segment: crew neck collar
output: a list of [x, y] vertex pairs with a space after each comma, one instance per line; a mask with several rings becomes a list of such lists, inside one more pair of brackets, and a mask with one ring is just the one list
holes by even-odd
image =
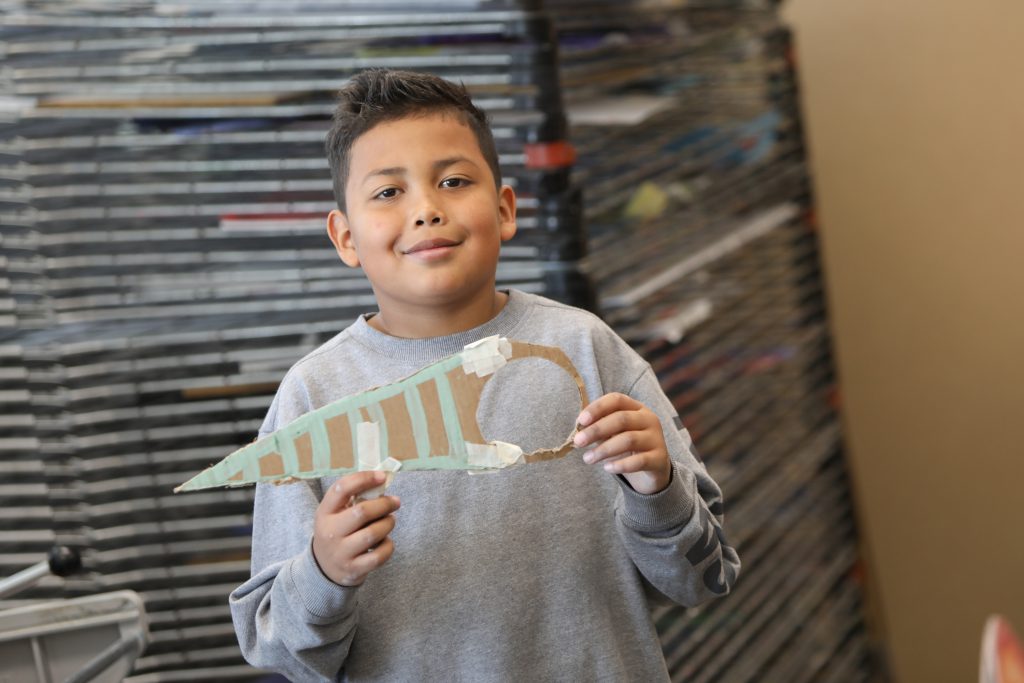
[[518, 289], [507, 290], [508, 298], [503, 308], [494, 318], [474, 328], [449, 335], [427, 338], [402, 338], [389, 335], [369, 326], [367, 314], [361, 315], [348, 330], [355, 340], [378, 354], [400, 361], [424, 363], [440, 359], [461, 351], [467, 344], [492, 335], [509, 336], [522, 320], [528, 309], [526, 295]]

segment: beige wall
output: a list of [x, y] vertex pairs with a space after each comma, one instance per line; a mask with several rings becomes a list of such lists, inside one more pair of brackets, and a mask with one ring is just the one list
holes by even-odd
[[1005, 613], [1024, 636], [1024, 1], [1015, 0], [857, 0], [853, 2], [790, 0], [783, 12], [795, 28], [807, 127], [822, 226], [824, 257], [859, 515], [871, 554], [893, 671], [902, 683], [977, 680], [978, 650], [984, 617], [994, 610]]

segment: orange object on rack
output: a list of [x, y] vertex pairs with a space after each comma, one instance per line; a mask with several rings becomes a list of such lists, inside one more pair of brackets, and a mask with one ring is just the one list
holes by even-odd
[[574, 147], [566, 141], [557, 141], [544, 143], [533, 143], [525, 145], [526, 164], [527, 168], [538, 169], [562, 168], [573, 165], [576, 160], [576, 153]]

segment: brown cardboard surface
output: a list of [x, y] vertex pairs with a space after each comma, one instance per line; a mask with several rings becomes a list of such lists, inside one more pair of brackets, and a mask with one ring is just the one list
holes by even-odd
[[[431, 425], [443, 424], [443, 418], [436, 383], [432, 380], [418, 386], [417, 389], [420, 395], [426, 417], [427, 423]], [[445, 456], [449, 451], [449, 445], [446, 432], [441, 429], [432, 429], [428, 431], [431, 456]]]
[[[403, 380], [347, 397], [301, 417], [289, 425], [240, 450], [178, 487], [175, 491], [269, 481], [276, 482], [345, 474], [360, 469], [449, 469], [490, 470], [562, 457], [573, 450], [574, 424], [562, 445], [523, 455], [515, 445], [485, 442], [476, 417], [482, 391], [496, 369], [508, 362], [530, 357], [546, 359], [569, 374], [575, 380], [583, 406], [589, 403], [583, 381], [570, 359], [558, 348], [490, 337], [468, 347], [461, 352], [424, 368]], [[380, 432], [365, 432], [364, 423], [374, 424]], [[461, 434], [462, 443], [450, 443], [453, 434]], [[371, 434], [380, 433], [379, 451]], [[368, 448], [360, 459], [355, 452], [359, 447]], [[316, 447], [330, 451], [317, 458]], [[410, 398], [415, 406], [416, 418], [410, 411]]]

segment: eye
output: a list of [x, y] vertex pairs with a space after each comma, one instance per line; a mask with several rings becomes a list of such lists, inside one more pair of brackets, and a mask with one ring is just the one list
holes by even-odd
[[452, 177], [444, 179], [441, 183], [441, 187], [454, 188], [466, 186], [472, 183], [469, 179], [461, 177]]
[[373, 199], [390, 199], [396, 197], [399, 191], [398, 188], [393, 187], [389, 187], [382, 190], [373, 196]]

